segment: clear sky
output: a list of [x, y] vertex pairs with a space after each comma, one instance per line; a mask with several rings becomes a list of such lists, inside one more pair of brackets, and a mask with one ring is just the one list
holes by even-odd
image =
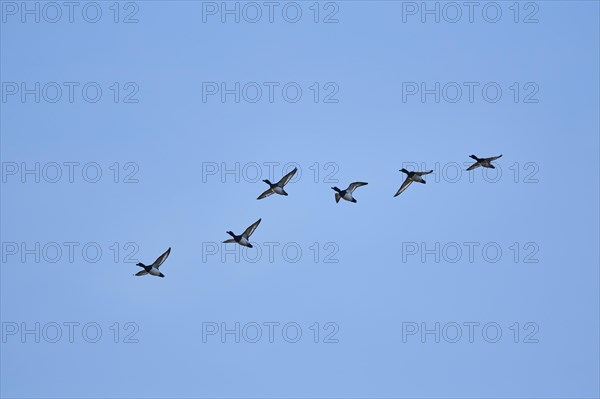
[[[478, 2], [474, 4], [423, 2], [377, 1], [258, 3], [175, 1], [49, 3], [1, 1], [1, 16], [1, 313], [0, 396], [9, 398], [376, 397], [510, 397], [595, 398], [599, 397], [599, 7], [597, 1]], [[289, 195], [255, 199], [267, 187], [261, 179], [277, 180], [296, 165], [300, 172], [286, 188]], [[251, 239], [254, 250], [220, 245], [229, 229], [238, 234], [259, 218], [263, 220]], [[173, 252], [161, 268], [166, 277], [134, 277], [138, 262], [150, 263], [170, 246]], [[398, 197], [392, 197], [404, 179], [400, 169], [433, 169], [425, 185], [416, 183]], [[331, 186], [345, 187], [356, 180], [370, 183], [354, 191], [358, 203], [335, 202]], [[465, 171], [473, 155], [488, 157], [503, 154], [494, 170]]]

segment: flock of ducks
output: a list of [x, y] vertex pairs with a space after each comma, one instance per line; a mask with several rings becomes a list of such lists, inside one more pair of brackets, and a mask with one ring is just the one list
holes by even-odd
[[[275, 194], [286, 196], [289, 194], [284, 190], [285, 185], [290, 181], [297, 172], [297, 168], [295, 168], [284, 176], [276, 183], [272, 183], [267, 179], [262, 181], [270, 186], [256, 200], [260, 200]], [[164, 275], [159, 269], [171, 253], [171, 248], [169, 248], [150, 265], [146, 265], [142, 263], [138, 263], [135, 265], [144, 268], [134, 276], [143, 276], [147, 274], [158, 277], [164, 277]], [[261, 218], [244, 230], [243, 234], [237, 235], [230, 231], [225, 232], [233, 237], [222, 242], [224, 243], [236, 243], [244, 247], [253, 248], [249, 240], [251, 236], [260, 224], [262, 219]], [[406, 174], [406, 178], [394, 196], [395, 197], [402, 193], [414, 182], [425, 184], [426, 182], [422, 176], [432, 173], [434, 170], [424, 171], [409, 171], [404, 168], [399, 170]], [[355, 203], [358, 201], [353, 197], [353, 193], [357, 188], [369, 184], [365, 182], [352, 182], [346, 189], [342, 190], [337, 187], [331, 187], [335, 192], [335, 200], [337, 204], [341, 199]], [[486, 158], [479, 158], [473, 154], [469, 156], [476, 161], [466, 170], [469, 171], [481, 167], [495, 169], [495, 166], [491, 162], [499, 159], [502, 155]]]

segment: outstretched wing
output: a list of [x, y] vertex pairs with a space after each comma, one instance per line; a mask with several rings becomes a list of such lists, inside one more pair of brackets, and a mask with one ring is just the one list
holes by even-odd
[[283, 177], [277, 184], [278, 186], [283, 188], [293, 177], [296, 173], [297, 172], [297, 168], [294, 168], [294, 169]]
[[421, 176], [429, 174], [433, 172], [433, 170], [429, 170], [429, 171], [418, 172], [414, 172], [416, 175]]
[[224, 241], [222, 242], [224, 243], [235, 243], [235, 239], [229, 239]]
[[498, 159], [503, 156], [501, 155], [497, 156], [488, 158], [485, 159], [490, 162]]
[[347, 190], [348, 192], [353, 193], [356, 188], [369, 184], [365, 182], [354, 182], [350, 184]]
[[467, 171], [470, 171], [480, 166], [480, 163], [478, 162], [476, 162], [473, 164], [468, 168], [467, 167]]
[[395, 197], [399, 195], [403, 192], [409, 187], [412, 182], [412, 180], [411, 179], [407, 177], [402, 184], [394, 196]]
[[153, 267], [158, 268], [162, 265], [169, 255], [171, 250], [170, 246], [167, 251], [162, 254], [162, 255], [158, 257], [152, 265]]
[[336, 191], [335, 196], [336, 203], [339, 203], [341, 197], [339, 193], [337, 193]]
[[260, 219], [246, 229], [241, 235], [247, 239], [251, 236], [261, 222], [261, 219]]
[[149, 274], [144, 270], [142, 270], [138, 272], [134, 275], [137, 276], [143, 276], [147, 274]]
[[257, 199], [258, 200], [265, 198], [273, 194], [274, 193], [272, 189], [270, 188], [269, 188], [260, 195]]

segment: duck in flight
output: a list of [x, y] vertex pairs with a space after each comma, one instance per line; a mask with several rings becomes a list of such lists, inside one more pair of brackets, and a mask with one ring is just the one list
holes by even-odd
[[276, 194], [287, 196], [289, 194], [284, 190], [284, 186], [293, 178], [297, 171], [297, 167], [287, 174], [276, 183], [271, 183], [268, 179], [262, 180], [269, 185], [269, 189], [263, 192], [257, 199], [258, 200], [265, 198], [275, 193]]
[[336, 191], [335, 196], [336, 203], [339, 203], [340, 198], [351, 202], [355, 203], [358, 201], [353, 198], [352, 194], [355, 190], [357, 188], [369, 184], [365, 182], [354, 182], [349, 185], [347, 189], [341, 190], [337, 187], [332, 187], [333, 190]]
[[137, 263], [136, 266], [145, 268], [134, 275], [136, 276], [143, 276], [148, 274], [159, 277], [164, 277], [163, 273], [159, 271], [159, 268], [169, 256], [171, 249], [169, 246], [168, 250], [158, 257], [152, 264], [147, 266], [142, 263]]
[[260, 219], [250, 226], [240, 235], [236, 235], [231, 231], [225, 232], [234, 238], [223, 241], [223, 243], [237, 243], [240, 245], [250, 248], [254, 247], [249, 243], [249, 238], [257, 228], [261, 221]]
[[474, 155], [470, 155], [470, 159], [471, 158], [477, 161], [466, 170], [469, 171], [481, 166], [482, 167], [495, 169], [495, 166], [490, 163], [493, 161], [498, 159], [503, 156], [502, 155], [486, 158], [478, 158], [478, 157]]
[[421, 176], [429, 174], [433, 172], [433, 170], [423, 172], [413, 171], [409, 171], [404, 168], [403, 167], [400, 171], [408, 175], [394, 196], [395, 197], [399, 195], [403, 192], [409, 187], [412, 182], [417, 182], [425, 184], [426, 182]]

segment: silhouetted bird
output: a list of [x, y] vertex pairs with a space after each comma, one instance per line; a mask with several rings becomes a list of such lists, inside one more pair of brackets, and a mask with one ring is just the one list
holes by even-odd
[[288, 194], [284, 189], [284, 187], [291, 179], [295, 174], [297, 172], [297, 168], [295, 168], [287, 174], [278, 182], [274, 184], [267, 179], [262, 181], [269, 184], [270, 188], [263, 192], [257, 199], [258, 200], [265, 198], [275, 193], [276, 194], [287, 196]]
[[249, 238], [257, 228], [261, 221], [260, 219], [250, 226], [240, 235], [236, 235], [231, 231], [225, 232], [234, 238], [223, 241], [223, 243], [237, 243], [240, 245], [245, 246], [250, 248], [254, 247], [249, 243]]
[[337, 187], [332, 187], [333, 190], [336, 191], [335, 198], [337, 204], [341, 198], [347, 201], [349, 201], [355, 203], [357, 202], [357, 200], [353, 198], [352, 194], [355, 190], [357, 188], [369, 184], [365, 182], [354, 182], [349, 185], [347, 189], [343, 190], [341, 190]]
[[481, 166], [482, 167], [495, 169], [495, 166], [490, 163], [493, 161], [498, 159], [503, 156], [501, 155], [495, 157], [483, 158], [478, 158], [478, 157], [474, 155], [470, 155], [470, 159], [471, 158], [477, 161], [466, 170], [469, 171]]
[[431, 170], [424, 172], [409, 171], [403, 168], [400, 171], [408, 175], [394, 196], [395, 197], [399, 195], [403, 192], [409, 187], [412, 182], [416, 182], [425, 184], [426, 182], [421, 176], [429, 174], [433, 172], [433, 170]]
[[151, 265], [147, 266], [142, 263], [137, 263], [136, 266], [142, 267], [145, 269], [135, 274], [135, 276], [142, 276], [148, 274], [159, 277], [164, 277], [164, 274], [159, 271], [159, 268], [164, 262], [170, 254], [171, 248], [168, 248], [168, 250], [158, 257]]

